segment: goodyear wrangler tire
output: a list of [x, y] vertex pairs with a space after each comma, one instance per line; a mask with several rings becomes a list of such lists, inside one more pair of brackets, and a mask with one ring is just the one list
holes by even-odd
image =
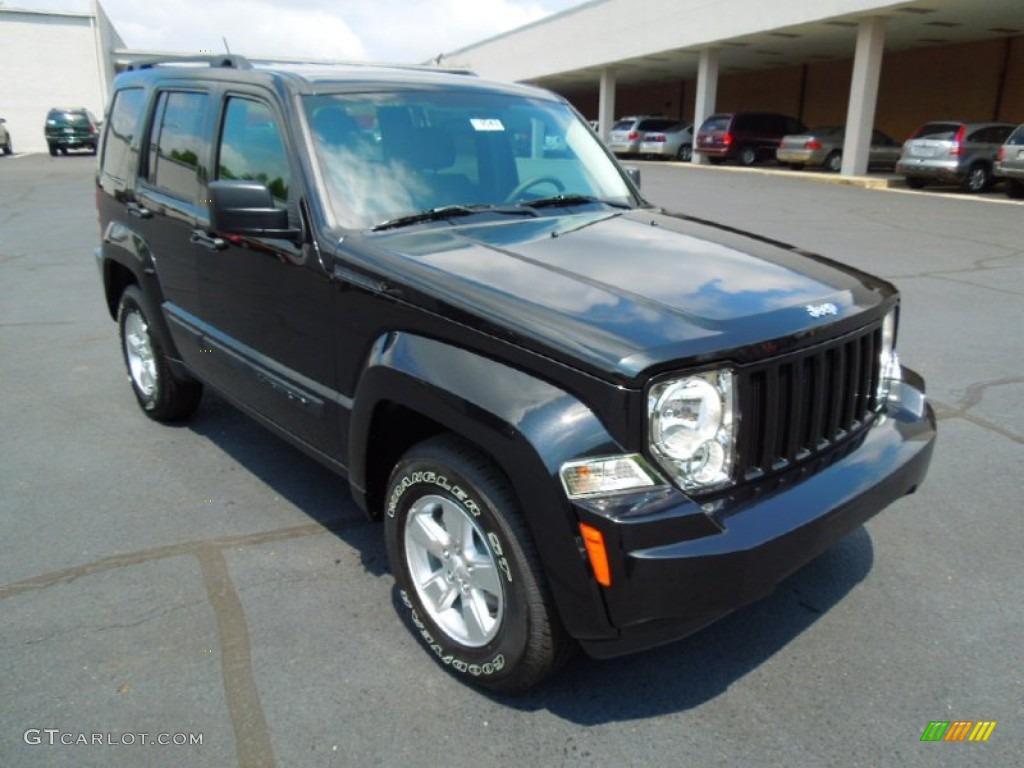
[[394, 468], [387, 488], [385, 528], [388, 552], [404, 614], [414, 634], [447, 670], [479, 686], [506, 693], [519, 693], [533, 686], [556, 670], [568, 655], [569, 643], [555, 613], [532, 542], [514, 496], [501, 472], [471, 447], [453, 436], [442, 436], [414, 446]]

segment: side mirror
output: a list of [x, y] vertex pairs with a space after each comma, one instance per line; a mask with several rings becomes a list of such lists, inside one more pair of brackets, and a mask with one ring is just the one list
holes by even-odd
[[637, 189], [641, 189], [641, 172], [639, 167], [633, 166], [624, 166], [623, 170], [624, 170], [628, 177], [633, 183]]
[[210, 198], [210, 229], [217, 233], [256, 237], [298, 240], [301, 236], [301, 230], [289, 228], [288, 211], [274, 206], [272, 195], [266, 185], [258, 181], [238, 180], [219, 180], [208, 183]]

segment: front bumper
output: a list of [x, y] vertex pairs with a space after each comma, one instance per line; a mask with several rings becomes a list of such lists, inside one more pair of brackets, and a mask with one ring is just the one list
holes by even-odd
[[815, 473], [807, 467], [772, 490], [743, 495], [745, 488], [712, 504], [699, 505], [674, 489], [576, 504], [581, 520], [603, 531], [611, 561], [612, 585], [603, 590], [609, 617], [620, 633], [616, 638], [580, 640], [583, 647], [592, 657], [605, 658], [638, 651], [684, 637], [740, 607], [769, 595], [780, 581], [826, 550], [892, 502], [917, 489], [927, 473], [936, 434], [935, 416], [924, 397], [923, 381], [907, 369], [902, 383], [896, 384], [883, 416], [854, 442], [857, 446]]

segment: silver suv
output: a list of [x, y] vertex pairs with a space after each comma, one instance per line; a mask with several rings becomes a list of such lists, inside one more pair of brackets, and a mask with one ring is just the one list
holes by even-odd
[[904, 144], [901, 156], [896, 166], [896, 172], [905, 177], [908, 187], [920, 189], [930, 182], [959, 184], [966, 192], [981, 192], [992, 185], [994, 164], [1000, 147], [1014, 129], [1012, 124], [990, 122], [936, 121], [925, 124]]
[[999, 151], [998, 158], [994, 168], [995, 176], [1005, 180], [1005, 193], [1012, 198], [1024, 198], [1024, 125], [1020, 125], [1013, 131]]
[[644, 134], [649, 131], [660, 131], [674, 125], [677, 121], [669, 118], [654, 116], [631, 116], [621, 118], [610, 128], [607, 146], [616, 156], [628, 156], [640, 152], [640, 145], [644, 138]]

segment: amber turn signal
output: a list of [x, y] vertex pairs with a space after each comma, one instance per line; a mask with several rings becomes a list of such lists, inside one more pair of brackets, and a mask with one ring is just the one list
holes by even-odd
[[579, 528], [582, 535], [595, 580], [603, 586], [607, 587], [611, 585], [611, 575], [605, 543], [601, 531], [585, 523], [580, 523]]

